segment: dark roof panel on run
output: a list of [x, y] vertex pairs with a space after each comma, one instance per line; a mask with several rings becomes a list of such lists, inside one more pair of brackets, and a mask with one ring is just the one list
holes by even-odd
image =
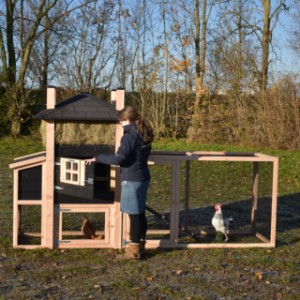
[[46, 109], [34, 115], [34, 119], [52, 120], [63, 121], [95, 121], [112, 122], [114, 123], [118, 121], [116, 109], [114, 105], [99, 99], [92, 95], [86, 93], [82, 93], [72, 97], [56, 105], [54, 109]]

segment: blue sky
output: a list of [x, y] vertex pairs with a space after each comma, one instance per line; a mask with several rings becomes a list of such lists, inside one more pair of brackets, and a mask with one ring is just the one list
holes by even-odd
[[295, 19], [292, 18], [291, 14], [287, 13], [282, 13], [280, 16], [279, 21], [275, 29], [273, 36], [273, 43], [275, 47], [275, 51], [277, 55], [274, 59], [274, 63], [272, 67], [275, 71], [277, 71], [282, 74], [291, 73], [291, 72], [299, 75], [300, 65], [299, 61], [300, 53], [297, 54], [294, 50], [291, 49], [290, 42], [292, 35], [292, 31], [295, 27]]

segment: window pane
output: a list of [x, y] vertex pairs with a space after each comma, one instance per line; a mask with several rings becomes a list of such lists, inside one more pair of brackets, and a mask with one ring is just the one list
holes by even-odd
[[78, 180], [78, 175], [76, 174], [72, 174], [72, 181], [77, 182]]
[[76, 171], [78, 170], [78, 163], [73, 163], [73, 170]]

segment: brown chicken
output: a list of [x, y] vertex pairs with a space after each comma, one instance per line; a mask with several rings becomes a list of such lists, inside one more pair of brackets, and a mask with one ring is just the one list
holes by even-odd
[[86, 239], [95, 239], [95, 228], [93, 224], [90, 221], [87, 216], [84, 216], [83, 219], [83, 223], [81, 229], [81, 230], [83, 234]]

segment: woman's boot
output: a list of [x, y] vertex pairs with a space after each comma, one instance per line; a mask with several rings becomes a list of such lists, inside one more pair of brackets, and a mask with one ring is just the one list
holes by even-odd
[[140, 243], [130, 243], [126, 246], [125, 251], [125, 253], [117, 257], [120, 259], [127, 260], [136, 260], [141, 258], [141, 247]]
[[141, 257], [143, 257], [145, 253], [145, 247], [146, 241], [145, 240], [141, 240], [140, 243], [140, 249]]

